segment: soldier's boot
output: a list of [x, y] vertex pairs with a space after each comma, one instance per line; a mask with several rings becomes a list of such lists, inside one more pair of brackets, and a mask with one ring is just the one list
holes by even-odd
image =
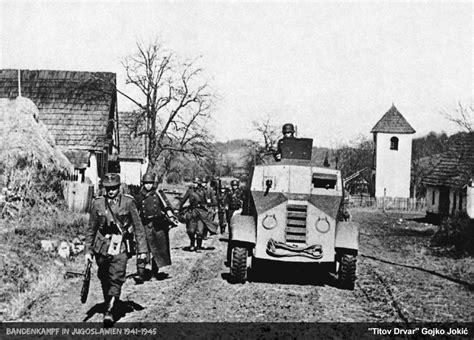
[[190, 237], [190, 251], [194, 251], [196, 250], [195, 245], [195, 240], [194, 236], [192, 237]]
[[156, 278], [154, 279], [159, 279], [159, 268], [153, 258], [152, 263], [152, 275]]
[[197, 243], [196, 252], [199, 253], [202, 251], [202, 245], [203, 239], [201, 238], [197, 238]]
[[146, 263], [146, 259], [137, 259], [137, 274], [134, 278], [135, 284], [138, 285], [143, 284], [144, 280], [145, 282]]
[[112, 314], [116, 298], [115, 296], [109, 296], [107, 302], [107, 307], [106, 311], [104, 315], [103, 323], [104, 327], [108, 328], [113, 326], [114, 322], [113, 314]]

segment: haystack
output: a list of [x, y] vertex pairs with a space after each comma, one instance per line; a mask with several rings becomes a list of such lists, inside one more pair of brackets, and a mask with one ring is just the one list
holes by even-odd
[[38, 121], [38, 109], [30, 99], [23, 97], [19, 97], [13, 100], [7, 99], [0, 99], [0, 124], [1, 128], [0, 141], [0, 163], [3, 169], [7, 169], [15, 164], [20, 158], [47, 170], [54, 170], [64, 172], [73, 172], [73, 166], [60, 150], [56, 146], [53, 138], [44, 124]]

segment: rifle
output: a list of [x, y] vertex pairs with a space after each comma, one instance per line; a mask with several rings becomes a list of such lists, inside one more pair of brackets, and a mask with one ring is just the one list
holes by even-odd
[[84, 304], [87, 300], [88, 295], [89, 291], [90, 282], [91, 274], [91, 269], [92, 263], [91, 261], [87, 261], [82, 288], [80, 298], [81, 296], [81, 303], [83, 303]]
[[160, 200], [165, 209], [165, 213], [164, 216], [169, 223], [171, 228], [177, 227], [179, 223], [178, 218], [174, 215], [172, 206], [170, 202], [163, 191], [161, 189], [157, 191]]

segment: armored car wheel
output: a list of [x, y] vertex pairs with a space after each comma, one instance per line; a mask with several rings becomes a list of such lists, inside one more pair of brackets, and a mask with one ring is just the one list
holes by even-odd
[[248, 252], [247, 248], [239, 246], [233, 246], [231, 249], [230, 272], [232, 279], [237, 282], [245, 282], [247, 279], [247, 262]]
[[336, 266], [337, 266], [337, 282], [339, 287], [343, 289], [352, 290], [354, 289], [356, 276], [356, 256], [347, 254], [341, 254], [338, 258]]

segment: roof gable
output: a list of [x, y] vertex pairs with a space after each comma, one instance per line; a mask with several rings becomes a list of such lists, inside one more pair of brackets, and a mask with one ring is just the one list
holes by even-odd
[[442, 155], [438, 163], [433, 170], [423, 181], [424, 185], [439, 186], [445, 186], [460, 189], [474, 176], [474, 132], [470, 133], [463, 133], [453, 137], [453, 141], [447, 152]]
[[384, 115], [375, 125], [372, 129], [370, 133], [392, 133], [407, 134], [411, 134], [416, 132], [410, 124], [406, 120], [392, 103], [392, 106]]
[[[21, 70], [21, 95], [27, 97], [33, 101], [39, 110], [39, 118], [47, 127], [54, 137], [58, 146], [68, 149], [95, 150], [100, 151], [109, 145], [111, 136], [107, 137], [107, 132], [111, 130], [114, 117], [116, 98], [115, 86], [116, 80], [116, 73], [96, 72], [84, 72], [41, 70]], [[12, 99], [18, 97], [18, 71], [10, 69], [0, 70], [0, 98], [8, 98]]]

